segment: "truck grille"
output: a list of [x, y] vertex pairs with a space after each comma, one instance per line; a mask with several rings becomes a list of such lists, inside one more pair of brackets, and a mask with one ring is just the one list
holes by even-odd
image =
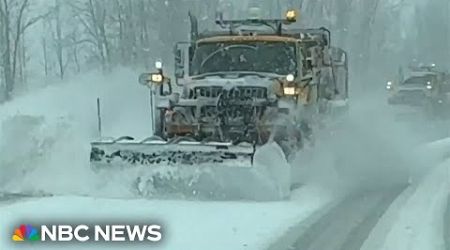
[[410, 99], [419, 98], [424, 98], [426, 95], [424, 90], [401, 90], [397, 93], [403, 98], [412, 98]]
[[196, 87], [190, 90], [189, 95], [189, 99], [196, 99], [200, 97], [215, 98], [219, 97], [222, 93], [241, 98], [246, 97], [254, 98], [263, 99], [267, 98], [268, 93], [267, 92], [267, 88], [263, 87], [237, 87], [227, 90], [226, 90], [221, 87], [213, 86], [215, 87]]

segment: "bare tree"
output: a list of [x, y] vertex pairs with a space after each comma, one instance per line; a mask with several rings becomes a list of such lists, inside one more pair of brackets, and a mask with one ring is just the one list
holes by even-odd
[[49, 54], [48, 49], [48, 39], [46, 33], [47, 29], [48, 31], [49, 21], [47, 20], [45, 20], [42, 25], [44, 34], [42, 37], [41, 44], [42, 46], [43, 60], [42, 64], [44, 68], [45, 77], [48, 77], [50, 72]]
[[65, 66], [65, 65], [63, 57], [63, 41], [61, 25], [61, 17], [60, 19], [61, 11], [61, 4], [60, 0], [55, 0], [55, 13], [54, 11], [55, 19], [55, 23], [56, 35], [55, 39], [56, 53], [59, 70], [59, 77], [64, 80]]
[[[29, 6], [29, 0], [16, 1], [10, 0], [2, 0], [0, 6], [0, 17], [2, 20], [2, 35], [5, 46], [5, 50], [3, 54], [3, 61], [5, 88], [5, 100], [10, 100], [17, 78], [18, 62], [20, 59], [18, 56], [21, 42], [23, 42], [23, 36], [26, 30], [38, 21], [44, 17], [44, 15], [40, 15], [32, 17], [27, 16], [27, 10]], [[24, 45], [21, 49], [25, 49]], [[26, 71], [23, 68], [22, 71]]]
[[84, 1], [71, 2], [71, 5], [78, 21], [82, 24], [85, 29], [86, 33], [88, 34], [88, 38], [83, 41], [86, 42], [90, 42], [96, 46], [96, 53], [104, 71], [108, 71], [111, 66], [111, 55], [110, 42], [107, 36], [107, 30], [106, 26], [107, 16], [107, 9], [105, 8], [109, 5], [103, 0], [88, 0]]
[[5, 46], [5, 50], [3, 53], [3, 60], [4, 82], [4, 99], [8, 101], [11, 97], [11, 93], [13, 89], [14, 83], [14, 78], [12, 73], [11, 54], [11, 49], [10, 45], [11, 37], [10, 30], [11, 14], [10, 16], [9, 2], [6, 0], [2, 0], [0, 7], [0, 13], [2, 20], [2, 27], [3, 39]]

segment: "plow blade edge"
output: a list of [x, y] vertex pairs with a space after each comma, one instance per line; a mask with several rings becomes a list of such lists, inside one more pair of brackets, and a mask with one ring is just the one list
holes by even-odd
[[213, 142], [209, 143], [191, 142], [182, 142], [171, 144], [164, 141], [158, 142], [103, 142], [92, 142], [91, 161], [91, 167], [97, 172], [111, 179], [127, 179], [138, 196], [162, 198], [170, 198], [174, 197], [222, 200], [239, 199], [274, 200], [286, 197], [286, 193], [280, 189], [279, 180], [276, 176], [283, 172], [281, 163], [286, 162], [283, 152], [276, 143], [259, 147], [257, 151], [254, 146], [249, 144], [241, 145], [234, 145], [230, 143]]

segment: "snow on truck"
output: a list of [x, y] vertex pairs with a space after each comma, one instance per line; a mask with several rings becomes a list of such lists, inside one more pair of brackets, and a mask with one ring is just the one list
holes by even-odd
[[119, 169], [124, 176], [135, 173], [134, 186], [139, 195], [156, 196], [163, 194], [178, 194], [210, 198], [276, 200], [288, 197], [292, 183], [290, 163], [297, 152], [313, 140], [312, 132], [317, 119], [331, 113], [335, 106], [346, 106], [348, 96], [347, 55], [342, 49], [330, 47], [330, 33], [326, 28], [312, 29], [290, 28], [297, 19], [297, 12], [289, 9], [285, 19], [270, 19], [250, 18], [246, 20], [223, 20], [223, 15], [218, 15], [216, 22], [218, 30], [199, 33], [197, 19], [190, 14], [191, 27], [190, 42], [179, 42], [175, 48], [175, 74], [173, 78], [166, 75], [161, 62], [156, 62], [156, 72], [142, 74], [138, 81], [150, 89], [153, 136], [140, 141], [127, 136], [112, 140], [100, 140], [92, 142], [91, 165], [97, 171], [110, 171]]

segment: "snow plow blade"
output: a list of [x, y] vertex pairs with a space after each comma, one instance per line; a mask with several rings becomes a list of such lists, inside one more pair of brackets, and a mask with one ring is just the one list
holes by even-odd
[[[104, 140], [91, 143], [91, 168], [96, 172], [103, 175], [117, 175], [107, 179], [125, 179], [137, 197], [175, 198], [226, 199], [278, 200], [285, 197], [286, 187], [281, 192], [278, 184], [279, 178], [273, 178], [268, 168], [272, 166], [279, 168], [280, 162], [285, 161], [283, 152], [277, 144], [264, 146], [262, 152], [257, 152], [256, 147], [250, 144], [233, 145], [232, 143], [212, 142], [207, 143], [188, 141], [176, 141], [152, 140], [136, 141], [128, 137], [124, 137], [117, 140]], [[263, 159], [268, 154], [263, 151], [268, 150], [273, 152], [273, 148], [277, 149], [280, 154], [275, 158], [272, 152], [270, 159]], [[263, 155], [261, 160], [255, 159], [260, 157], [261, 153]]]
[[207, 143], [183, 141], [179, 142], [153, 141], [143, 141], [139, 142], [133, 141], [125, 141], [125, 143], [122, 138], [118, 140], [95, 142], [91, 143], [92, 149], [90, 158], [93, 168], [98, 169], [104, 168], [119, 167], [146, 166], [150, 167], [164, 165], [169, 166], [190, 165], [194, 165], [211, 163], [217, 166], [224, 165], [238, 167], [250, 167], [253, 159], [254, 149], [253, 145], [233, 145], [229, 143], [223, 143], [217, 142]]

